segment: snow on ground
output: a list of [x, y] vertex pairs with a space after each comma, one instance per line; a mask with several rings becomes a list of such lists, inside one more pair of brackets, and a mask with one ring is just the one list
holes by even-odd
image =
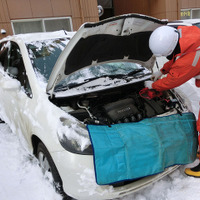
[[150, 186], [143, 190], [123, 198], [122, 200], [174, 200], [195, 200], [199, 199], [200, 195], [199, 184], [200, 186], [200, 179], [195, 178], [186, 176], [184, 173], [184, 168], [186, 167], [190, 167], [195, 165], [200, 161], [196, 160], [195, 162], [191, 164], [186, 166], [182, 166], [177, 170], [168, 176]]
[[[61, 200], [61, 198], [54, 190], [50, 183], [46, 180], [42, 174], [37, 161], [36, 158], [29, 154], [23, 147], [17, 136], [9, 129], [8, 125], [4, 124], [0, 124], [0, 192], [0, 200]], [[199, 199], [200, 193], [199, 187], [200, 183], [200, 179], [197, 179], [184, 175], [184, 165], [177, 170], [175, 172], [143, 190], [130, 195], [120, 199], [121, 200], [186, 200], [195, 200]], [[188, 166], [194, 165], [199, 162], [197, 160], [192, 164]]]
[[0, 124], [0, 200], [61, 200], [61, 197], [57, 194], [55, 192], [52, 186], [44, 177], [41, 171], [36, 158], [28, 153], [23, 147], [18, 138], [15, 134], [11, 132], [10, 128], [5, 124]]

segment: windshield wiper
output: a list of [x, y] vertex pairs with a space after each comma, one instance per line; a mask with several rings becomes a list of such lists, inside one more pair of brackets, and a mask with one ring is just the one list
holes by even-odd
[[56, 87], [56, 91], [63, 91], [67, 89], [72, 89], [72, 88], [80, 86], [91, 81], [96, 80], [100, 78], [104, 78], [108, 77], [112, 79], [117, 78], [121, 78], [125, 76], [124, 74], [118, 74], [116, 75], [105, 75], [98, 77], [94, 77], [86, 79], [83, 80], [85, 81], [80, 83], [76, 83], [72, 82], [74, 83], [69, 83], [68, 85], [63, 87], [61, 86], [57, 88]]
[[82, 83], [87, 83], [87, 82], [101, 78], [106, 78], [107, 77], [111, 79], [120, 78], [125, 78], [129, 76], [131, 76], [140, 72], [144, 70], [145, 70], [145, 68], [141, 68], [141, 69], [134, 70], [130, 72], [127, 74], [117, 74], [105, 75], [98, 77], [91, 77], [93, 78], [84, 79], [84, 82]]
[[126, 75], [126, 76], [130, 76], [136, 74], [145, 70], [145, 68], [141, 68], [141, 69], [134, 70], [130, 72], [127, 74]]
[[130, 78], [134, 75], [145, 70], [145, 68], [141, 68], [141, 69], [134, 70], [126, 74], [118, 74], [104, 75], [97, 77], [95, 77], [84, 79], [84, 82], [80, 83], [70, 83], [66, 86], [62, 87], [62, 86], [57, 88], [56, 91], [63, 91], [67, 89], [72, 89], [72, 88], [80, 86], [91, 81], [96, 80], [100, 78], [105, 78], [107, 77], [111, 79], [116, 79], [114, 78], [123, 79], [121, 78], [125, 79], [129, 78], [130, 76]]
[[124, 74], [118, 74], [116, 75], [105, 75], [97, 77], [87, 78], [89, 79], [84, 79], [84, 82], [78, 83], [70, 83], [66, 86], [57, 86], [59, 87], [55, 88], [55, 91], [65, 91], [67, 89], [72, 89], [72, 88], [80, 86], [91, 81], [96, 80], [100, 78], [105, 78], [107, 77], [111, 79], [117, 78], [119, 79], [125, 76]]
[[98, 77], [94, 77], [86, 79], [84, 79], [84, 83], [85, 83], [101, 78], [106, 78], [107, 77], [111, 79], [120, 78], [124, 77], [126, 75], [122, 74], [115, 74], [111, 75], [103, 75]]

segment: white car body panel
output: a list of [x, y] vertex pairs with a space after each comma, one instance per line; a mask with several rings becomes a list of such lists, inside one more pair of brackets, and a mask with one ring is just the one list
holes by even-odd
[[[18, 44], [23, 55], [23, 59], [29, 81], [31, 85], [33, 96], [34, 97], [30, 98], [22, 91], [14, 90], [10, 92], [11, 89], [7, 89], [2, 85], [0, 89], [3, 98], [0, 99], [2, 105], [6, 105], [1, 109], [5, 109], [4, 113], [10, 111], [10, 114], [5, 114], [9, 117], [6, 122], [11, 126], [14, 132], [18, 132], [19, 134], [23, 133], [27, 140], [30, 148], [32, 151], [31, 135], [34, 134], [40, 137], [42, 141], [48, 140], [44, 143], [53, 151], [63, 150], [63, 148], [61, 147], [57, 138], [57, 125], [52, 116], [59, 120], [60, 116], [66, 113], [57, 107], [48, 100], [48, 95], [44, 93], [44, 92], [40, 87], [34, 71], [30, 60], [28, 54], [25, 44], [21, 38], [21, 36], [14, 36], [11, 41], [15, 42]], [[5, 79], [8, 81], [13, 81], [12, 78], [7, 75], [3, 72], [4, 75], [0, 74], [1, 78], [0, 83], [1, 84], [5, 84]], [[48, 134], [52, 132], [53, 137], [48, 137]], [[12, 98], [12, 104], [10, 105], [7, 103], [10, 102], [10, 98]], [[44, 127], [40, 124], [46, 124], [46, 127]], [[43, 112], [40, 112], [41, 107], [43, 110]], [[17, 101], [20, 104], [16, 104]], [[34, 113], [33, 115], [29, 113]], [[39, 134], [42, 132], [44, 134]]]
[[[95, 176], [93, 168], [94, 168], [93, 163], [93, 156], [87, 156], [87, 158], [83, 158], [83, 156], [79, 155], [74, 155], [66, 151], [57, 153], [53, 153], [52, 155], [54, 159], [57, 163], [66, 163], [63, 165], [58, 165], [59, 172], [64, 175], [63, 178], [64, 188], [67, 193], [77, 199], [88, 200], [114, 199], [122, 197], [142, 189], [146, 187], [159, 180], [179, 167], [178, 165], [171, 167], [167, 168], [163, 173], [143, 178], [138, 181], [131, 183], [121, 187], [115, 187], [108, 185], [100, 186], [96, 184]], [[69, 165], [69, 160], [72, 165]], [[69, 185], [74, 186], [69, 188]], [[71, 172], [70, 174], [66, 172]]]

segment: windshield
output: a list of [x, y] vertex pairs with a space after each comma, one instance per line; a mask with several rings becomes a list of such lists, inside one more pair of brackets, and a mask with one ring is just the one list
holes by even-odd
[[59, 91], [64, 89], [65, 88], [70, 88], [83, 84], [92, 80], [97, 79], [101, 77], [120, 78], [136, 77], [140, 76], [140, 77], [151, 73], [150, 71], [140, 65], [135, 63], [123, 62], [118, 62], [114, 63], [108, 63], [100, 65], [98, 65], [82, 69], [78, 71], [77, 71], [70, 75], [62, 81], [55, 87], [55, 91]]
[[46, 83], [48, 82], [50, 75], [55, 64], [58, 58], [65, 47], [69, 40], [65, 39], [67, 38], [63, 38], [61, 39], [52, 39], [41, 41], [36, 41], [26, 44], [31, 61], [37, 76], [40, 79]]
[[[55, 91], [61, 91], [78, 86], [96, 79], [103, 77], [108, 77], [112, 79], [124, 80], [131, 77], [134, 78], [138, 78], [145, 75], [150, 73], [150, 71], [140, 65], [135, 63], [123, 62], [116, 62], [114, 63], [107, 63], [99, 65], [91, 66], [79, 70], [69, 75], [63, 80], [55, 87]], [[69, 41], [66, 37], [61, 39], [54, 39], [39, 41], [31, 42], [26, 44], [28, 51], [34, 70], [39, 81], [40, 86], [45, 89], [49, 79], [50, 75], [57, 60], [63, 50]]]

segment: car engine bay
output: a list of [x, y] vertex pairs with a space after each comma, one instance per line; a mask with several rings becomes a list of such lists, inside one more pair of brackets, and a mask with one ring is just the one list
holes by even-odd
[[178, 95], [172, 91], [165, 91], [161, 93], [155, 94], [155, 96], [150, 98], [144, 93], [143, 95], [141, 92], [144, 87], [144, 82], [139, 82], [132, 84], [128, 85], [100, 91], [86, 94], [69, 97], [56, 98], [50, 99], [54, 104], [60, 107], [71, 115], [78, 119], [86, 124], [95, 124], [108, 125], [120, 123], [136, 122], [141, 120], [145, 118], [149, 118], [157, 116], [173, 110], [175, 110], [179, 113], [183, 112], [184, 108], [182, 103], [180, 103], [180, 97], [176, 96]]

